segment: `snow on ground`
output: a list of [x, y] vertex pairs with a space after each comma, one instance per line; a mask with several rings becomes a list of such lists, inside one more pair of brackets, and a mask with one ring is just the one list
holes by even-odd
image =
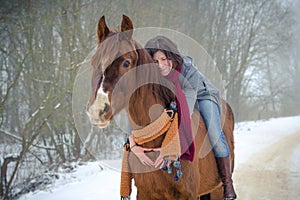
[[[63, 200], [68, 199], [79, 200], [114, 199], [120, 199], [119, 194], [120, 170], [120, 160], [116, 161], [107, 161], [91, 162], [77, 168], [76, 171], [68, 174], [62, 174], [55, 184], [42, 191], [37, 191], [24, 195], [19, 199], [24, 200]], [[235, 129], [235, 147], [236, 159], [235, 166], [237, 169], [239, 165], [246, 163], [251, 156], [263, 149], [279, 141], [279, 140], [300, 130], [300, 116], [291, 117], [271, 119], [266, 121], [244, 122], [236, 124]], [[291, 163], [291, 169], [296, 171], [299, 169], [300, 157], [300, 141], [299, 145], [293, 153]], [[296, 185], [299, 185], [300, 181], [292, 178]], [[136, 190], [133, 190], [132, 199], [135, 199]]]
[[[291, 163], [290, 169], [292, 173], [296, 174], [299, 173], [300, 159], [300, 145], [299, 145], [292, 155], [291, 157], [295, 158], [290, 161]], [[296, 187], [300, 189], [300, 182], [299, 178], [300, 178], [299, 176], [295, 176], [291, 177], [292, 182], [294, 183]], [[299, 142], [300, 144], [300, 141]]]
[[251, 155], [274, 143], [280, 139], [286, 136], [294, 133], [300, 130], [300, 116], [295, 116], [297, 117], [276, 118], [271, 119], [266, 121], [262, 121], [242, 122], [235, 125], [235, 148], [236, 158], [235, 162], [237, 166], [238, 165], [245, 162], [249, 159]]

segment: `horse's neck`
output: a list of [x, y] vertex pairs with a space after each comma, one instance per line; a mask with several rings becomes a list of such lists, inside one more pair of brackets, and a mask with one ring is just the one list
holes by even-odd
[[129, 106], [128, 113], [133, 122], [132, 129], [144, 127], [159, 117], [163, 111], [164, 107], [170, 102], [171, 96], [169, 89], [172, 88], [171, 83], [164, 78], [157, 67], [153, 62], [152, 58], [142, 46], [135, 42], [135, 46], [138, 54], [138, 66], [135, 70], [134, 76], [136, 87], [137, 88], [131, 97], [129, 102]]
[[[157, 97], [153, 94], [151, 90], [140, 88], [143, 91], [138, 91], [132, 96], [130, 104], [129, 109], [127, 109], [127, 113], [131, 116], [129, 118], [131, 127], [133, 130], [140, 129], [144, 127], [149, 124], [155, 120], [162, 114], [164, 107], [164, 103]], [[143, 147], [150, 148], [157, 148], [161, 147], [162, 142], [164, 138], [164, 135], [162, 135], [157, 138], [149, 142], [142, 144]]]
[[160, 116], [163, 111], [164, 107], [164, 103], [160, 100], [160, 98], [155, 96], [152, 91], [148, 90], [150, 86], [142, 86], [141, 88], [137, 89], [137, 90], [133, 95], [130, 100], [128, 109], [127, 110], [131, 123], [131, 127], [134, 129], [140, 129], [140, 128], [145, 126], [152, 122]]

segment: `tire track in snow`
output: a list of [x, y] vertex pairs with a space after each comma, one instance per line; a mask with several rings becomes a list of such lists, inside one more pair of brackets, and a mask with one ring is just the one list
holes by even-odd
[[238, 198], [244, 200], [251, 199], [264, 200], [271, 199], [269, 200], [284, 199], [298, 199], [300, 195], [300, 154], [299, 150], [300, 144], [300, 131], [283, 138], [277, 142], [269, 146], [258, 153], [254, 154], [246, 163], [240, 165], [235, 171], [233, 176]]

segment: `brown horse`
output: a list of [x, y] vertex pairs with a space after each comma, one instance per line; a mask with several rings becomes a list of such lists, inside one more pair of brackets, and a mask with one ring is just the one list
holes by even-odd
[[[97, 29], [98, 41], [97, 49], [91, 61], [93, 67], [92, 82], [92, 93], [88, 103], [87, 110], [91, 123], [101, 128], [108, 126], [114, 115], [125, 108], [130, 120], [131, 129], [138, 129], [146, 126], [159, 117], [163, 110], [174, 98], [173, 86], [162, 77], [157, 67], [152, 65], [153, 61], [150, 55], [132, 38], [133, 30], [133, 24], [129, 17], [123, 15], [121, 26], [121, 31], [111, 31], [106, 24], [104, 16], [100, 18]], [[207, 133], [205, 124], [200, 114], [195, 110], [192, 117], [194, 139], [196, 149], [194, 162], [183, 160], [181, 162], [181, 168], [183, 175], [178, 181], [174, 181], [173, 176], [159, 169], [150, 169], [141, 164], [134, 154], [129, 153], [130, 166], [139, 170], [144, 168], [144, 173], [137, 173], [133, 172], [133, 176], [137, 190], [137, 199], [141, 200], [154, 199], [184, 199], [189, 200], [196, 199], [200, 196], [210, 194], [210, 199], [222, 199], [222, 183], [218, 173], [215, 158], [212, 151], [208, 153], [203, 153], [204, 150], [211, 149], [210, 143], [205, 142]], [[223, 131], [227, 139], [231, 154], [231, 163], [233, 167], [234, 155], [233, 133], [234, 125], [234, 120], [232, 111], [229, 105], [224, 101], [222, 101], [222, 117]], [[164, 135], [142, 145], [145, 147], [152, 148], [161, 147]], [[148, 156], [154, 159], [158, 154], [154, 152], [150, 152]]]

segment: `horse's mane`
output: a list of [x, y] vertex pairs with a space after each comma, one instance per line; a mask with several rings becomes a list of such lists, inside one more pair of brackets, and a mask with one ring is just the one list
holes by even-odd
[[[135, 81], [134, 86], [134, 93], [128, 98], [130, 98], [128, 107], [130, 115], [133, 120], [139, 126], [144, 126], [150, 123], [158, 117], [161, 114], [156, 111], [155, 115], [150, 118], [148, 114], [152, 106], [159, 105], [163, 107], [167, 107], [171, 101], [175, 99], [174, 85], [160, 73], [159, 69], [155, 63], [154, 63], [152, 58], [144, 48], [135, 41], [135, 48], [138, 54], [139, 59], [138, 60], [137, 65], [133, 72]], [[126, 89], [131, 88], [127, 86]]]
[[105, 67], [107, 67], [116, 59], [120, 56], [119, 53], [120, 39], [119, 41], [120, 33], [118, 32], [110, 32], [108, 36], [105, 40], [98, 44], [96, 51], [92, 57], [91, 60], [91, 64], [94, 70], [100, 67], [100, 68], [104, 67], [102, 73], [105, 69]]

